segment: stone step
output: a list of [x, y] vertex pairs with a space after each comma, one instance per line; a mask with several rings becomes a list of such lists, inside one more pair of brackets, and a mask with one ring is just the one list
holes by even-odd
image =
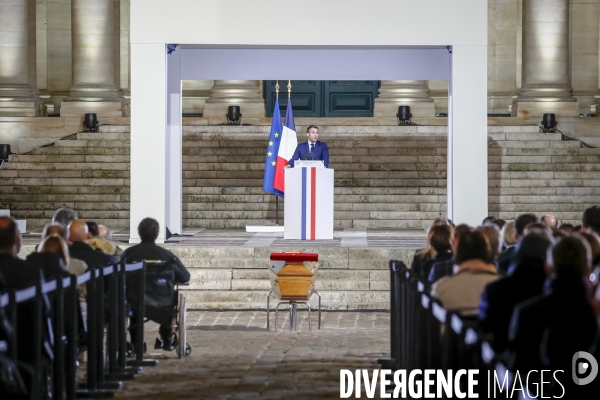
[[53, 147], [38, 148], [34, 149], [32, 153], [34, 155], [130, 155], [130, 147], [125, 147], [117, 148], [113, 147], [109, 148], [91, 147], [59, 147], [51, 146]]
[[130, 125], [100, 125], [98, 130], [102, 133], [112, 133], [110, 132], [119, 133], [129, 133], [130, 131]]
[[[79, 213], [78, 216], [82, 219], [93, 220], [93, 221], [106, 226], [113, 230], [119, 228], [123, 229], [127, 229], [130, 227], [130, 223], [129, 216], [123, 219], [113, 218], [103, 218], [90, 215], [83, 213]], [[35, 229], [39, 229], [43, 227], [51, 221], [52, 213], [50, 217], [34, 218], [27, 218], [27, 227], [28, 231]]]
[[0, 209], [21, 210], [49, 210], [53, 212], [62, 207], [76, 208], [79, 211], [89, 211], [93, 210], [98, 211], [124, 211], [129, 212], [129, 203], [109, 202], [80, 202], [73, 200], [66, 202], [48, 201], [43, 203], [36, 201], [27, 202], [15, 201], [6, 201], [3, 195], [3, 201], [0, 202]]
[[80, 132], [76, 135], [78, 140], [130, 140], [130, 132], [106, 132], [101, 130], [101, 132]]
[[96, 147], [115, 148], [119, 148], [130, 147], [130, 140], [65, 140], [55, 142], [54, 147]]

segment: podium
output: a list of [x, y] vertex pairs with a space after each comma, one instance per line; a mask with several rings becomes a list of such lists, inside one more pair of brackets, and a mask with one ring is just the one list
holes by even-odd
[[285, 168], [284, 233], [284, 239], [316, 240], [323, 239], [333, 240], [333, 214], [334, 170], [322, 167], [302, 166], [297, 166], [293, 168]]

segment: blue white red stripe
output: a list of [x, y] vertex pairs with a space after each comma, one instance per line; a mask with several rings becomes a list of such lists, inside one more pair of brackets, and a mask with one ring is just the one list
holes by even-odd
[[316, 240], [316, 220], [317, 208], [316, 204], [317, 190], [317, 179], [316, 168], [302, 168], [302, 180], [301, 221], [301, 240]]

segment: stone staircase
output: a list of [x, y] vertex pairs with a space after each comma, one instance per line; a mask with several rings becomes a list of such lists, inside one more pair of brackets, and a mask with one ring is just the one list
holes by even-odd
[[[203, 309], [229, 309], [266, 308], [266, 297], [270, 288], [267, 266], [270, 253], [283, 251], [281, 247], [263, 247], [259, 248], [247, 247], [189, 247], [166, 245], [169, 249], [179, 256], [189, 269], [192, 276], [190, 286], [185, 288], [186, 297], [190, 308]], [[308, 246], [303, 248], [293, 248], [298, 251], [319, 253], [320, 266], [316, 288], [322, 296], [322, 309], [344, 310], [349, 309], [389, 309], [389, 259], [411, 260], [415, 249], [381, 248], [312, 248]], [[317, 302], [316, 296], [311, 303], [316, 306]]]
[[[320, 134], [330, 147], [330, 167], [335, 168], [335, 228], [427, 228], [432, 219], [446, 214], [446, 126], [323, 126]], [[79, 133], [77, 140], [60, 140], [50, 147], [38, 148], [28, 155], [12, 156], [0, 171], [0, 208], [8, 208], [16, 218], [28, 220], [28, 227], [41, 227], [50, 219], [54, 210], [63, 205], [76, 209], [84, 219], [95, 220], [112, 228], [129, 227], [129, 126], [101, 126], [101, 133]], [[580, 141], [563, 141], [559, 134], [541, 134], [536, 126], [490, 126], [488, 131], [489, 143], [489, 210], [491, 214], [509, 220], [523, 212], [554, 213], [564, 222], [578, 223], [585, 207], [600, 203], [600, 181], [596, 177], [600, 164], [600, 149], [582, 148]], [[183, 148], [183, 227], [231, 228], [275, 223], [275, 197], [262, 191], [262, 182], [268, 126], [185, 126]]]

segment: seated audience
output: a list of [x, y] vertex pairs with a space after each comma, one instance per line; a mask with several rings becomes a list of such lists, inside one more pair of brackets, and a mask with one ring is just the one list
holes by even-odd
[[543, 236], [552, 237], [553, 235], [553, 230], [549, 227], [543, 222], [539, 221], [541, 222], [535, 222], [530, 224], [525, 227], [524, 232], [524, 236], [528, 235], [530, 233], [537, 233]]
[[[142, 242], [125, 250], [121, 256], [121, 260], [127, 263], [144, 260], [159, 261], [163, 261], [174, 266], [175, 276], [175, 283], [184, 283], [188, 282], [190, 278], [190, 274], [179, 259], [174, 254], [162, 247], [154, 244], [159, 234], [159, 224], [155, 219], [149, 218], [145, 218], [140, 223], [138, 227], [138, 233]], [[170, 325], [160, 325], [159, 329], [159, 333], [161, 337], [161, 345], [163, 349], [170, 350], [177, 345], [172, 322]], [[130, 332], [131, 338], [135, 338], [135, 319], [138, 317], [133, 317], [130, 326]]]
[[411, 264], [411, 270], [415, 273], [420, 276], [425, 276], [425, 270], [426, 268], [430, 269], [431, 265], [431, 261], [435, 255], [435, 249], [431, 245], [431, 230], [434, 226], [441, 225], [452, 225], [452, 222], [444, 218], [436, 218], [428, 231], [427, 240], [427, 247], [416, 251]]
[[70, 223], [78, 218], [77, 213], [73, 210], [67, 207], [63, 207], [58, 209], [54, 214], [52, 219], [52, 223], [59, 223], [67, 227]]
[[600, 206], [592, 206], [583, 212], [583, 216], [581, 219], [581, 224], [583, 229], [587, 232], [594, 232], [600, 235]]
[[[14, 220], [9, 217], [0, 217], [0, 272], [4, 289], [12, 289], [19, 290], [28, 288], [44, 281], [43, 273], [39, 268], [19, 259], [17, 255], [21, 246], [21, 235]], [[17, 319], [16, 326], [18, 334], [17, 349], [18, 360], [27, 364], [33, 365], [36, 358], [35, 334], [35, 321], [36, 315], [34, 299], [17, 304]], [[48, 335], [52, 330], [48, 319], [44, 317], [44, 340], [51, 340], [52, 336]], [[37, 393], [42, 384], [40, 376], [39, 381], [33, 382], [33, 393]], [[47, 358], [52, 359], [51, 347], [40, 344], [46, 350], [44, 354]], [[44, 295], [43, 305], [46, 311], [49, 307], [48, 298]]]
[[26, 257], [26, 261], [40, 268], [42, 271], [46, 280], [53, 280], [55, 279], [69, 277], [70, 273], [66, 269], [67, 260], [62, 253], [61, 244], [64, 244], [66, 252], [68, 250], [66, 244], [60, 236], [53, 234], [44, 239], [39, 246], [38, 252], [33, 252]]
[[497, 219], [495, 220], [494, 220], [493, 224], [497, 226], [500, 231], [502, 230], [506, 223], [507, 222], [503, 219]]
[[517, 241], [515, 234], [515, 221], [508, 221], [504, 226], [501, 231], [501, 235], [500, 235], [502, 242], [502, 252], [498, 257], [497, 261], [500, 262], [500, 258], [508, 248], [512, 247], [516, 245]]
[[82, 220], [74, 220], [69, 226], [69, 238], [72, 243], [69, 247], [70, 256], [84, 261], [90, 269], [95, 269], [116, 263], [115, 258], [100, 251], [95, 250], [87, 244], [90, 237], [87, 224]]
[[574, 227], [572, 224], [568, 223], [563, 223], [558, 227], [558, 231], [559, 231], [567, 235], [569, 235], [574, 232]]
[[[515, 220], [515, 237], [518, 243], [524, 235], [524, 231], [527, 225], [531, 223], [538, 222], [538, 218], [533, 214], [523, 214], [518, 216]], [[497, 260], [498, 267], [499, 273], [506, 275], [513, 261], [513, 259], [516, 249], [515, 247], [511, 247], [500, 254]]]
[[545, 223], [547, 226], [553, 230], [558, 229], [559, 223], [558, 219], [556, 216], [552, 215], [545, 215], [541, 218], [541, 222]]
[[422, 277], [428, 277], [434, 264], [444, 262], [451, 261], [453, 258], [452, 249], [451, 245], [453, 240], [452, 236], [453, 234], [451, 225], [438, 225], [432, 227], [430, 233], [430, 239], [429, 241], [431, 246], [434, 250], [435, 254], [430, 261], [422, 265]]
[[515, 256], [515, 261], [507, 277], [489, 283], [483, 291], [479, 308], [480, 325], [483, 332], [493, 334], [491, 344], [496, 353], [502, 353], [506, 348], [508, 337], [508, 330], [514, 307], [521, 302], [542, 294], [546, 278], [545, 269], [546, 253], [551, 244], [551, 237], [532, 233], [525, 236], [519, 244]]
[[492, 252], [489, 243], [483, 233], [478, 231], [464, 233], [460, 235], [454, 262], [458, 266], [455, 275], [443, 278], [434, 283], [431, 290], [432, 296], [438, 298], [447, 310], [454, 311], [466, 316], [472, 316], [477, 314], [481, 294], [486, 284], [497, 279], [498, 275], [496, 267], [493, 263]]
[[501, 250], [500, 232], [498, 228], [495, 224], [487, 224], [476, 229], [483, 233], [487, 239], [490, 246], [491, 254], [494, 263]]
[[572, 237], [561, 238], [548, 252], [547, 259], [549, 282], [543, 295], [518, 304], [514, 310], [509, 330], [508, 347], [510, 353], [508, 368], [513, 372], [518, 370], [524, 373], [531, 370], [556, 369], [571, 370], [571, 360], [576, 351], [588, 351], [598, 330], [588, 291], [587, 277], [591, 263], [591, 251], [587, 242], [579, 237]]
[[[69, 245], [69, 231], [66, 226], [59, 223], [52, 223], [45, 226], [42, 235], [42, 241], [48, 237], [52, 235], [57, 235], [61, 237]], [[73, 257], [69, 256], [66, 262], [66, 271], [74, 275], [81, 275], [86, 272], [88, 268], [87, 264], [83, 261]], [[41, 244], [39, 244], [37, 250], [40, 253]], [[79, 286], [81, 286], [85, 289], [85, 284]], [[84, 289], [83, 292], [85, 293]]]
[[433, 283], [443, 277], [453, 275], [454, 263], [454, 256], [456, 252], [460, 235], [466, 232], [470, 232], [471, 228], [465, 224], [461, 224], [454, 229], [453, 236], [451, 244], [451, 249], [453, 257], [444, 261], [436, 261], [432, 266], [429, 273], [428, 278], [428, 283]]
[[122, 254], [122, 249], [118, 248], [115, 244], [111, 242], [110, 235], [110, 231], [106, 227], [102, 225], [98, 225], [94, 222], [88, 222], [87, 223], [90, 230], [91, 237], [88, 242], [91, 247], [96, 250], [99, 250], [111, 256], [118, 257]]

